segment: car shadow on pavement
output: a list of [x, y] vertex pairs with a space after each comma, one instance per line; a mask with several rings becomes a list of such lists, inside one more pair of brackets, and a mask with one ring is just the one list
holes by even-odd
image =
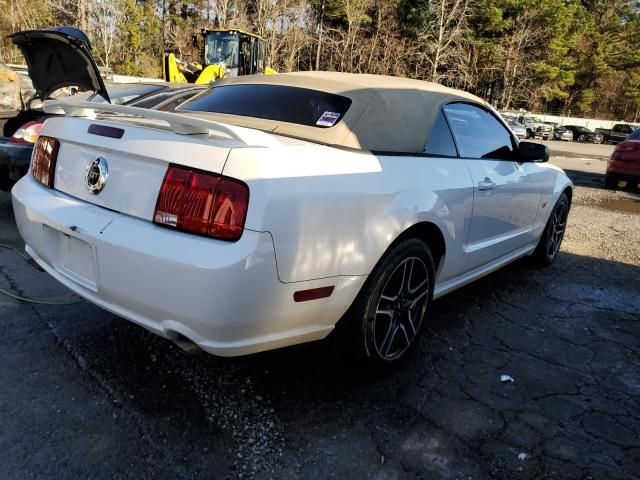
[[[169, 342], [87, 304], [55, 315], [55, 324], [95, 322], [93, 327], [66, 340], [82, 368], [151, 436], [164, 439], [171, 451], [203, 466], [214, 459], [231, 472], [241, 468], [295, 475], [302, 468], [307, 478], [323, 477], [320, 466], [309, 459], [331, 452], [337, 477], [371, 475], [380, 461], [422, 475], [476, 475], [497, 478], [528, 478], [561, 473], [564, 478], [580, 477], [584, 473], [632, 472], [639, 464], [624, 451], [637, 444], [640, 432], [640, 354], [640, 297], [637, 289], [640, 267], [562, 252], [553, 267], [534, 270], [525, 258], [434, 303], [424, 335], [412, 356], [397, 370], [374, 375], [332, 349], [329, 342], [320, 342], [234, 359], [186, 354]], [[192, 452], [194, 442], [210, 453]]]
[[[94, 408], [72, 400], [83, 391], [117, 408], [113, 421], [130, 425], [129, 431], [96, 423], [95, 428], [114, 445], [141, 439], [124, 449], [139, 452], [151, 447], [152, 456], [177, 479], [185, 472], [217, 472], [222, 478], [246, 471], [267, 477], [326, 478], [327, 461], [337, 478], [362, 478], [382, 472], [426, 477], [523, 478], [581, 478], [587, 472], [595, 477], [629, 478], [640, 466], [631, 451], [640, 448], [640, 349], [640, 266], [562, 252], [553, 267], [535, 270], [525, 258], [435, 302], [419, 344], [408, 360], [396, 370], [373, 374], [332, 348], [331, 342], [320, 342], [239, 358], [224, 359], [207, 355], [188, 355], [171, 343], [86, 302], [62, 307], [11, 305], [14, 315], [4, 320], [4, 350], [12, 370], [4, 378], [19, 385], [10, 392], [32, 391], [55, 402], [59, 417], [54, 424], [39, 401], [5, 395], [6, 405], [21, 405], [19, 415], [6, 416], [5, 428], [14, 445], [31, 444], [42, 436], [42, 424], [54, 429], [50, 441], [78, 436], [78, 419], [90, 414]], [[5, 265], [26, 295], [40, 296], [30, 285], [55, 283], [34, 280], [44, 272]], [[33, 375], [35, 358], [45, 360], [48, 384]], [[67, 461], [83, 466], [82, 447], [62, 452]], [[108, 457], [102, 467], [116, 469], [109, 462], [145, 462], [140, 458]], [[23, 335], [21, 330], [41, 332]], [[76, 368], [69, 372], [69, 359]]]
[[[600, 189], [613, 190], [605, 186], [604, 180], [605, 176], [604, 174], [589, 172], [578, 170], [573, 170], [564, 168], [565, 172], [576, 186]], [[634, 193], [640, 193], [640, 184], [634, 185], [626, 182], [618, 184], [620, 185], [616, 190]]]

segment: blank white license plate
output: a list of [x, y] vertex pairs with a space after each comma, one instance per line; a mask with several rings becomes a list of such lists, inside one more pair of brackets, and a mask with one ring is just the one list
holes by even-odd
[[51, 264], [59, 273], [93, 291], [97, 291], [96, 279], [97, 277], [97, 270], [95, 248], [88, 243], [75, 237], [70, 236], [44, 225], [44, 229], [45, 239]]

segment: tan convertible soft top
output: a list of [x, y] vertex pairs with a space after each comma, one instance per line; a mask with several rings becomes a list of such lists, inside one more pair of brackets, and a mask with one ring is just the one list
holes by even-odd
[[465, 101], [487, 105], [484, 101], [473, 95], [434, 83], [397, 77], [333, 72], [297, 72], [274, 75], [252, 75], [223, 80], [214, 85], [219, 86], [235, 84], [270, 84], [306, 88], [344, 96], [352, 100], [351, 106], [342, 120], [333, 127], [323, 128], [257, 118], [215, 113], [200, 114], [207, 117], [233, 124], [277, 133], [320, 143], [373, 151], [421, 153], [440, 107], [444, 104], [453, 101]]

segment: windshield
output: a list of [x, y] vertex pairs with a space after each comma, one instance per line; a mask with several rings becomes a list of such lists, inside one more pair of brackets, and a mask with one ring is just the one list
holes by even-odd
[[223, 64], [229, 68], [238, 67], [239, 38], [237, 33], [223, 32], [209, 32], [206, 37], [205, 54], [206, 64]]
[[192, 96], [201, 91], [206, 87], [199, 88], [177, 87], [175, 88], [167, 88], [162, 90], [131, 101], [127, 104], [130, 106], [134, 106], [140, 108], [149, 108], [151, 109], [170, 99], [179, 98], [183, 101], [189, 98], [189, 94]]
[[340, 122], [351, 105], [351, 100], [346, 97], [315, 90], [280, 85], [258, 84], [232, 84], [212, 88], [180, 106], [179, 111], [197, 111], [219, 113], [273, 120], [320, 128], [329, 128]]

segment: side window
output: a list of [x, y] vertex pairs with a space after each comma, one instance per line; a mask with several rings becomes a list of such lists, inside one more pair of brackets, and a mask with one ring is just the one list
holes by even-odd
[[467, 158], [485, 158], [510, 160], [514, 158], [514, 143], [508, 130], [489, 112], [479, 107], [463, 103], [445, 105], [444, 109], [452, 129], [461, 156]]
[[434, 124], [426, 146], [424, 152], [431, 155], [457, 157], [457, 152], [452, 135], [442, 110], [440, 110]]

